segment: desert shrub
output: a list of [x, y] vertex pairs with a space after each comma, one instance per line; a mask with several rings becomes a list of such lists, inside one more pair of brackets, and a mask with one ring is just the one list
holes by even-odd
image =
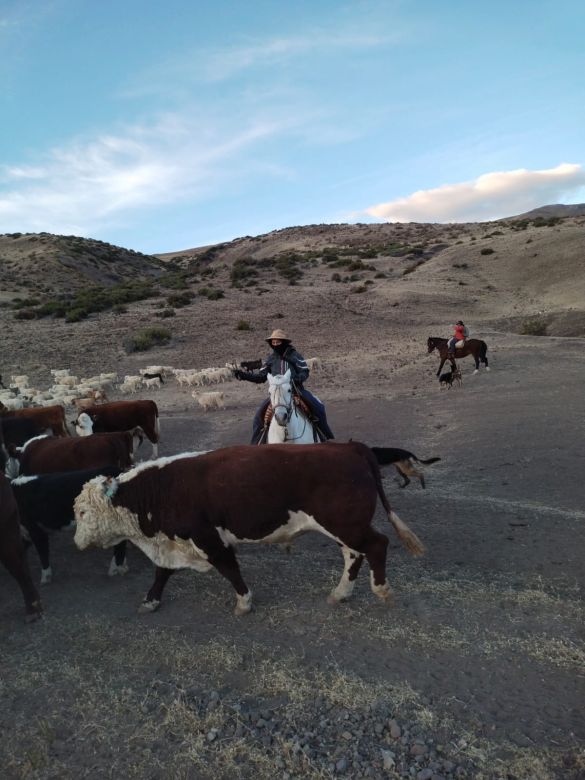
[[120, 314], [127, 313], [128, 310], [126, 306], [122, 304], [116, 304], [115, 306], [114, 304], [112, 311], [117, 314]]
[[386, 278], [387, 275], [383, 272], [379, 272], [375, 274], [374, 278], [378, 279], [382, 278]]
[[124, 341], [124, 345], [128, 353], [148, 351], [152, 347], [166, 344], [171, 340], [172, 334], [168, 329], [158, 326], [150, 326], [152, 327], [142, 329]]
[[160, 286], [169, 289], [185, 290], [188, 286], [187, 278], [192, 274], [186, 271], [178, 271], [174, 272], [170, 272], [160, 278], [159, 280]]
[[256, 261], [251, 258], [242, 258], [235, 261], [232, 267], [230, 274], [231, 283], [233, 287], [241, 286], [243, 281], [258, 275], [258, 271], [253, 267], [256, 265]]
[[377, 257], [378, 253], [376, 249], [372, 247], [370, 247], [360, 250], [359, 254], [360, 258], [365, 259], [372, 259]]
[[217, 300], [223, 298], [224, 294], [222, 290], [209, 287], [204, 287], [199, 289], [199, 294], [209, 300]]
[[65, 322], [70, 323], [78, 322], [88, 317], [88, 312], [85, 308], [81, 307], [77, 307], [68, 309], [65, 318]]
[[18, 309], [24, 308], [28, 308], [40, 305], [41, 301], [35, 298], [27, 298], [23, 299], [17, 298], [13, 300], [13, 308]]
[[367, 291], [367, 287], [365, 285], [362, 285], [352, 288], [351, 292], [356, 294], [363, 293]]
[[481, 255], [489, 255], [494, 253], [494, 251], [493, 249], [488, 247], [489, 248], [482, 248], [480, 252]]
[[177, 293], [167, 296], [167, 304], [169, 307], [180, 308], [188, 305], [193, 301], [194, 295], [192, 292], [188, 291], [189, 292]]
[[520, 331], [522, 335], [526, 335], [543, 336], [547, 335], [547, 324], [545, 319], [541, 317], [532, 317], [534, 318], [529, 318], [523, 321]]
[[335, 282], [341, 282], [341, 277], [339, 273], [333, 273], [331, 277], [331, 280]]
[[534, 219], [532, 224], [536, 227], [555, 226], [561, 219], [557, 217], [543, 218], [545, 217], [538, 217]]
[[29, 309], [19, 309], [15, 314], [15, 319], [20, 320], [31, 320], [36, 318], [36, 314], [35, 310]]
[[156, 312], [155, 311], [155, 316], [159, 317], [160, 318], [168, 318], [176, 316], [174, 309], [170, 308], [165, 308], [161, 310]]
[[236, 330], [241, 331], [249, 331], [252, 329], [250, 324], [248, 321], [244, 320], [239, 320], [236, 326]]

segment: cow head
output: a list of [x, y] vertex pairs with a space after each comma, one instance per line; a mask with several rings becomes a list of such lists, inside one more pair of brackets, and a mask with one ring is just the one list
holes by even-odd
[[91, 417], [87, 413], [83, 412], [79, 414], [76, 420], [72, 422], [78, 435], [83, 437], [91, 435], [93, 432], [93, 421]]
[[[126, 524], [120, 524], [120, 514], [112, 503], [112, 499], [118, 490], [119, 484], [118, 480], [112, 477], [99, 476], [87, 482], [74, 502], [74, 510], [76, 525], [74, 540], [79, 549], [85, 549], [90, 546], [109, 547], [114, 545], [128, 537], [120, 533]], [[128, 511], [122, 509], [122, 514]]]

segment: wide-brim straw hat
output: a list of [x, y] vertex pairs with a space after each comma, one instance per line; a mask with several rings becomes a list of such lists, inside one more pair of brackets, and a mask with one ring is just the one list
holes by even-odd
[[271, 334], [266, 340], [269, 344], [273, 339], [278, 339], [284, 341], [290, 342], [292, 340], [288, 336], [283, 330], [279, 329], [275, 329]]

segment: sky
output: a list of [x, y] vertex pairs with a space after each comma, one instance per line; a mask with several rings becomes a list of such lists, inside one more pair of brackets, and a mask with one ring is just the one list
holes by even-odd
[[349, 222], [455, 222], [497, 219], [550, 203], [585, 203], [585, 4], [580, 0], [294, 0], [99, 0], [0, 0], [0, 232], [45, 232], [90, 237], [148, 253], [177, 251], [298, 225]]

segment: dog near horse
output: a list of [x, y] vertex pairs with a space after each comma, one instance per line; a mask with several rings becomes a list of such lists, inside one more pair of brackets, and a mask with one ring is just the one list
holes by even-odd
[[462, 384], [462, 379], [461, 370], [458, 368], [452, 368], [450, 371], [442, 373], [439, 377], [440, 389], [452, 388], [454, 382], [456, 382], [461, 388]]

